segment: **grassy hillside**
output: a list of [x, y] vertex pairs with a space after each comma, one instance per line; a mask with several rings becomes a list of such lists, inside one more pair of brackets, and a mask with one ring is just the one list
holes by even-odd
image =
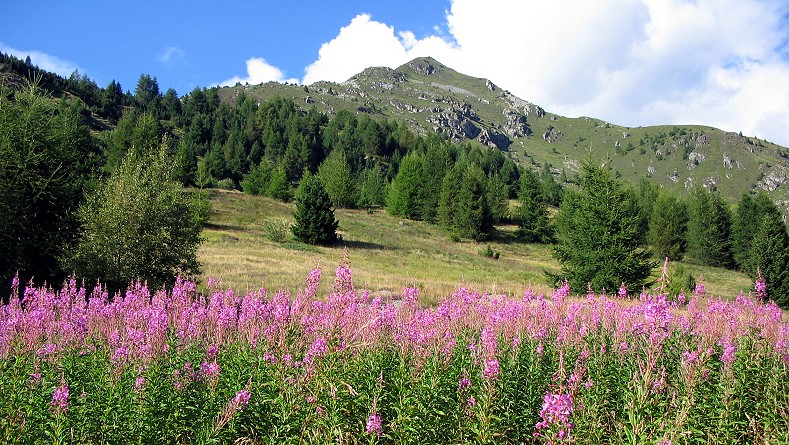
[[378, 118], [407, 122], [414, 131], [423, 134], [436, 131], [458, 141], [468, 141], [502, 149], [524, 166], [536, 168], [550, 163], [555, 174], [572, 180], [580, 161], [590, 156], [594, 159], [609, 159], [626, 180], [636, 182], [644, 177], [678, 191], [698, 185], [719, 190], [730, 203], [736, 202], [744, 191], [766, 190], [785, 212], [789, 201], [789, 149], [753, 137], [743, 136], [734, 129], [723, 130], [701, 125], [666, 125], [630, 128], [588, 117], [571, 118], [558, 115], [520, 98], [486, 80], [459, 73], [431, 58], [418, 58], [396, 69], [378, 67], [368, 68], [343, 83], [320, 82], [307, 86], [272, 83], [221, 89], [220, 96], [231, 102], [242, 92], [263, 101], [277, 97], [290, 98], [303, 109], [313, 108], [331, 114], [343, 109]]
[[[519, 296], [529, 287], [539, 292], [550, 292], [543, 275], [543, 270], [556, 271], [560, 265], [552, 258], [550, 246], [516, 243], [513, 239], [514, 226], [498, 226], [495, 238], [487, 243], [452, 242], [447, 239], [446, 233], [435, 225], [396, 218], [381, 210], [370, 213], [364, 210], [338, 210], [336, 214], [343, 240], [339, 245], [331, 247], [316, 247], [293, 242], [289, 232], [284, 242], [276, 242], [269, 239], [265, 228], [267, 221], [292, 222], [293, 205], [262, 197], [245, 195], [235, 191], [213, 190], [210, 196], [212, 211], [209, 223], [203, 233], [205, 240], [199, 251], [199, 258], [203, 265], [203, 284], [212, 276], [240, 293], [264, 287], [272, 292], [285, 287], [293, 293], [301, 289], [310, 270], [320, 263], [324, 275], [322, 292], [330, 290], [333, 275], [344, 248], [348, 248], [356, 285], [385, 296], [398, 295], [404, 286], [418, 286], [422, 292], [423, 303], [428, 304], [464, 286], [477, 290]], [[696, 276], [703, 275], [708, 293], [728, 298], [742, 291], [748, 292], [752, 283], [747, 276], [732, 271], [686, 264], [686, 268]], [[489, 245], [501, 254], [498, 260], [479, 255]]]

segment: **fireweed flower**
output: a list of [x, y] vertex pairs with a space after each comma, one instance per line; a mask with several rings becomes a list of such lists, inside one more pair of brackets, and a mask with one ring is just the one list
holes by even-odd
[[466, 377], [461, 377], [458, 384], [457, 392], [460, 392], [465, 389], [470, 387], [471, 383], [470, 379]]
[[[535, 425], [537, 431], [553, 427], [559, 427], [560, 435], [564, 436], [573, 426], [569, 419], [573, 411], [573, 402], [572, 397], [568, 394], [556, 394], [548, 392], [544, 397], [542, 408], [540, 412], [540, 416], [542, 420]], [[560, 433], [564, 430], [564, 434]]]
[[483, 372], [483, 377], [488, 380], [497, 378], [500, 372], [500, 366], [498, 360], [495, 358], [485, 361], [485, 366]]
[[380, 435], [382, 432], [382, 421], [380, 417], [377, 413], [373, 413], [369, 415], [366, 424], [366, 432], [370, 434]]
[[248, 403], [250, 399], [251, 395], [249, 391], [245, 389], [241, 389], [243, 390], [238, 391], [234, 397], [232, 403], [239, 409], [243, 409]]
[[50, 405], [50, 409], [57, 414], [64, 413], [67, 411], [69, 404], [68, 400], [69, 396], [69, 388], [65, 381], [66, 380], [62, 380], [60, 386], [56, 388], [52, 396]]
[[143, 391], [146, 385], [146, 381], [145, 377], [141, 376], [140, 376], [135, 379], [135, 383], [134, 385], [136, 394], [137, 393], [139, 393]]

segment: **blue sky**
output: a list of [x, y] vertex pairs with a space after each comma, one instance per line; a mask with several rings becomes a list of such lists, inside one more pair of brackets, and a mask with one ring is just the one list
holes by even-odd
[[661, 124], [705, 124], [754, 136], [789, 146], [789, 3], [785, 0], [492, 0], [438, 0], [322, 1], [293, 0], [285, 2], [76, 1], [7, 2], [0, 17], [0, 51], [23, 57], [29, 54], [36, 65], [66, 75], [77, 68], [103, 86], [113, 79], [132, 92], [141, 73], [157, 76], [162, 91], [171, 87], [183, 96], [197, 86], [274, 81], [309, 83], [319, 80], [343, 81], [367, 66], [382, 65], [396, 67], [415, 57], [429, 55], [466, 74], [483, 77], [552, 112], [570, 116], [592, 116], [626, 126]]

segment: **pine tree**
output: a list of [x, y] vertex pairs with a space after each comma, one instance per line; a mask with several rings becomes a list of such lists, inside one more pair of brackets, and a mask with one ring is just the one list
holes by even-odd
[[295, 224], [292, 228], [292, 232], [298, 240], [309, 244], [331, 244], [337, 241], [336, 230], [338, 226], [331, 204], [331, 200], [317, 177], [307, 172], [303, 176], [296, 195], [296, 208], [294, 212]]
[[751, 245], [759, 222], [767, 215], [773, 213], [781, 214], [778, 208], [766, 193], [761, 192], [754, 196], [744, 192], [732, 220], [731, 233], [731, 244], [733, 257], [738, 268], [743, 271], [750, 274], [754, 274], [756, 269], [751, 263]]
[[293, 196], [291, 190], [291, 186], [288, 180], [285, 169], [281, 164], [272, 171], [266, 192], [266, 195], [272, 198], [287, 202], [290, 201]]
[[349, 164], [344, 151], [341, 147], [332, 151], [320, 166], [318, 172], [318, 177], [323, 185], [331, 200], [332, 204], [335, 208], [350, 208], [355, 205], [357, 192], [354, 178]]
[[386, 181], [380, 168], [377, 164], [361, 171], [359, 177], [359, 190], [357, 204], [359, 207], [366, 208], [379, 207], [385, 205], [386, 193]]
[[758, 270], [767, 285], [767, 295], [780, 306], [785, 309], [789, 308], [789, 236], [780, 212], [769, 212], [763, 216], [757, 227], [750, 248], [750, 262], [753, 270], [748, 274], [756, 280]]
[[598, 291], [603, 289], [612, 290], [618, 288], [622, 282], [629, 288], [637, 289], [644, 285], [655, 265], [650, 259], [651, 252], [644, 248], [644, 235], [639, 230], [640, 221], [635, 197], [624, 189], [620, 181], [612, 176], [610, 167], [596, 167], [588, 161], [582, 165], [578, 191], [567, 190], [559, 212], [555, 218], [557, 244], [553, 254], [561, 264], [561, 273], [547, 275], [557, 282], [567, 280], [573, 289], [583, 291], [589, 286]]
[[418, 220], [421, 216], [422, 206], [419, 199], [421, 194], [422, 179], [421, 164], [419, 156], [415, 153], [411, 153], [402, 159], [397, 176], [391, 186], [387, 202], [387, 208], [391, 214], [414, 220]]
[[485, 178], [483, 170], [475, 164], [469, 164], [464, 173], [457, 197], [457, 201], [454, 211], [454, 221], [452, 225], [453, 231], [462, 237], [479, 241], [487, 239], [493, 228], [492, 218], [485, 194]]
[[727, 205], [719, 194], [707, 191], [701, 188], [695, 188], [691, 194], [688, 205], [687, 256], [702, 264], [717, 267], [731, 267], [733, 263], [730, 240], [731, 222], [731, 215]]
[[661, 192], [654, 203], [649, 221], [648, 241], [658, 258], [668, 258], [673, 261], [681, 260], [684, 254], [686, 245], [688, 216], [686, 205], [676, 197], [666, 192]]
[[505, 184], [497, 173], [490, 173], [487, 177], [485, 188], [487, 204], [490, 210], [492, 220], [495, 224], [509, 218], [509, 187]]
[[530, 170], [526, 170], [521, 176], [521, 186], [519, 198], [521, 204], [518, 214], [518, 220], [519, 226], [516, 232], [516, 236], [523, 241], [529, 243], [546, 243], [552, 241], [552, 231], [550, 227], [546, 202], [544, 197], [541, 192], [542, 188], [540, 180], [534, 172]]
[[458, 162], [447, 171], [442, 181], [442, 185], [437, 212], [437, 216], [438, 224], [446, 230], [452, 232], [454, 226], [457, 198], [462, 177], [462, 173], [465, 168], [463, 163]]

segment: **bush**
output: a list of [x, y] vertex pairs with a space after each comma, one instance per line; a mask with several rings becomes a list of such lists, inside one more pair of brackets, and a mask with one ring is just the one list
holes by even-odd
[[287, 220], [279, 218], [266, 218], [262, 224], [262, 228], [266, 238], [274, 242], [281, 243], [285, 241], [291, 228], [291, 224]]
[[188, 196], [173, 178], [173, 164], [166, 154], [166, 142], [155, 153], [140, 153], [135, 149], [131, 149], [120, 165], [97, 191], [79, 210], [79, 216], [84, 225], [84, 231], [77, 247], [64, 261], [66, 267], [82, 277], [94, 282], [100, 279], [112, 291], [116, 291], [137, 280], [147, 281], [148, 285], [155, 288], [171, 285], [178, 275], [198, 275], [199, 267], [196, 255], [202, 225], [207, 216], [207, 206], [201, 193]]
[[491, 258], [498, 260], [500, 256], [500, 252], [493, 249], [491, 245], [487, 245], [486, 249], [480, 251], [479, 254], [484, 257]]

